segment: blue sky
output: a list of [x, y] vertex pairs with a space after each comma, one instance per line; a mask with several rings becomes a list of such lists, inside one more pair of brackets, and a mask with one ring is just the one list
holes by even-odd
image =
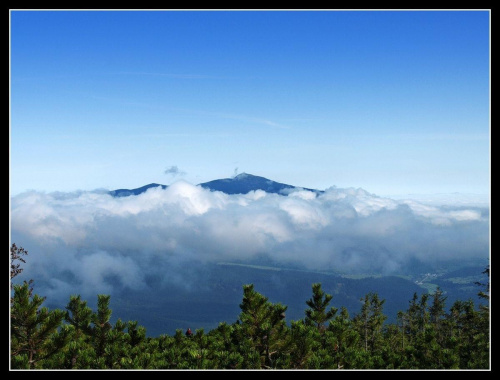
[[[245, 172], [308, 188], [359, 187], [378, 195], [452, 193], [490, 194], [490, 45], [489, 11], [89, 11], [14, 11], [10, 12], [10, 91], [10, 189], [12, 196], [27, 190], [56, 191], [133, 188], [154, 182], [169, 184], [181, 178], [194, 184]], [[164, 173], [176, 165], [180, 174]]]

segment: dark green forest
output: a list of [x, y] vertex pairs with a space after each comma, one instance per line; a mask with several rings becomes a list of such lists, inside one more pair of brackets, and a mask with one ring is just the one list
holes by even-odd
[[[110, 295], [97, 295], [97, 308], [93, 311], [79, 295], [71, 296], [65, 310], [43, 307], [45, 298], [35, 293], [33, 281], [13, 285], [12, 280], [21, 272], [27, 251], [13, 244], [10, 249], [11, 261], [10, 342], [10, 369], [450, 369], [490, 369], [490, 310], [487, 302], [478, 306], [471, 300], [457, 300], [449, 308], [444, 294], [439, 288], [431, 294], [414, 295], [408, 302], [408, 309], [397, 312], [397, 323], [386, 323], [387, 317], [384, 313], [385, 300], [379, 298], [378, 293], [368, 293], [361, 299], [362, 305], [358, 313], [350, 315], [346, 307], [337, 308], [329, 306], [333, 296], [324, 292], [320, 283], [312, 284], [311, 298], [304, 300], [304, 319], [287, 321], [287, 306], [280, 303], [273, 303], [250, 284], [244, 285], [238, 320], [233, 323], [222, 322], [215, 328], [207, 332], [202, 329], [184, 331], [179, 329], [173, 335], [163, 334], [156, 337], [147, 337], [145, 328], [136, 321], [123, 321], [119, 318], [111, 325]], [[478, 283], [478, 297], [489, 301], [489, 283]], [[484, 272], [489, 275], [489, 267]]]

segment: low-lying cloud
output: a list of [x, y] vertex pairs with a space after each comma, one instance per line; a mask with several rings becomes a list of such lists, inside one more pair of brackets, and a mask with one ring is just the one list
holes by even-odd
[[255, 260], [264, 256], [285, 266], [298, 265], [311, 269], [391, 274], [403, 271], [415, 262], [435, 263], [489, 258], [489, 210], [475, 207], [439, 207], [408, 200], [401, 201], [378, 197], [361, 189], [341, 189], [333, 187], [320, 194], [302, 190], [292, 192], [287, 196], [256, 191], [243, 195], [229, 195], [179, 181], [166, 188], [152, 188], [141, 195], [115, 198], [106, 193], [92, 192], [56, 193], [26, 192], [11, 199], [11, 240], [29, 251], [26, 269], [27, 276], [45, 283], [44, 295], [67, 297], [68, 292], [92, 295], [109, 292], [111, 286], [147, 288], [149, 276], [161, 276], [162, 280], [186, 283], [193, 280], [184, 276], [182, 270], [188, 264], [195, 264]]

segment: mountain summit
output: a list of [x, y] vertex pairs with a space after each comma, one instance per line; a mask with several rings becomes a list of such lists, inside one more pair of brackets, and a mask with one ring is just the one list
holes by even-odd
[[[229, 194], [245, 194], [251, 191], [260, 190], [270, 193], [274, 193], [282, 195], [287, 195], [292, 191], [301, 189], [315, 192], [316, 193], [322, 193], [323, 191], [312, 189], [298, 187], [273, 181], [266, 178], [245, 173], [242, 173], [232, 178], [219, 179], [199, 184], [199, 186], [212, 191], [220, 191]], [[115, 197], [121, 197], [140, 194], [148, 190], [149, 188], [161, 186], [164, 190], [167, 186], [154, 183], [134, 189], [121, 189], [110, 191], [109, 194]]]
[[[262, 190], [268, 193], [276, 193], [286, 195], [292, 190], [297, 189], [297, 187], [273, 181], [266, 178], [245, 173], [242, 173], [232, 178], [221, 179], [199, 184], [201, 187], [215, 191], [221, 191], [227, 194], [245, 194], [251, 191]], [[318, 190], [306, 189], [312, 191], [316, 191]]]

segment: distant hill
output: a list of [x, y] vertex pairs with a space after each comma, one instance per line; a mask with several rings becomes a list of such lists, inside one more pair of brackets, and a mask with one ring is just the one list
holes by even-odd
[[168, 187], [165, 185], [158, 184], [154, 183], [153, 183], [134, 189], [120, 189], [114, 190], [109, 192], [109, 194], [115, 197], [124, 197], [134, 195], [138, 195], [145, 192], [150, 188], [161, 186], [164, 190]]
[[[276, 182], [263, 177], [253, 175], [245, 173], [242, 173], [232, 178], [219, 179], [199, 184], [199, 186], [212, 191], [220, 191], [229, 194], [245, 194], [251, 191], [261, 190], [270, 193], [280, 194], [286, 196], [291, 192], [297, 190], [305, 190], [314, 192], [319, 194], [324, 192], [322, 191], [313, 189], [297, 187], [292, 185]], [[149, 188], [161, 186], [164, 189], [168, 187], [165, 185], [153, 183], [134, 189], [119, 189], [108, 192], [109, 194], [115, 197], [123, 197], [133, 195], [138, 195], [148, 190]]]
[[[136, 320], [147, 329], [148, 336], [158, 336], [165, 333], [174, 335], [176, 329], [186, 330], [187, 326], [193, 329], [203, 328], [207, 331], [217, 327], [220, 322], [232, 323], [236, 321], [241, 310], [239, 306], [242, 300], [244, 284], [254, 284], [256, 290], [269, 298], [271, 302], [280, 302], [288, 306], [287, 321], [303, 319], [307, 301], [311, 296], [311, 284], [321, 282], [324, 292], [334, 295], [330, 305], [338, 308], [345, 306], [352, 316], [360, 311], [361, 303], [360, 299], [370, 292], [375, 292], [385, 301], [383, 311], [388, 318], [386, 323], [397, 323], [397, 311], [406, 311], [414, 293], [423, 294], [429, 290], [425, 287], [417, 285], [413, 279], [396, 276], [342, 276], [338, 274], [227, 262], [228, 263], [206, 264], [191, 263], [179, 270], [186, 275], [184, 282], [167, 281], [161, 276], [148, 276], [147, 281], [148, 285], [147, 289], [138, 289], [128, 288], [119, 290], [119, 283], [115, 284], [111, 293], [111, 305], [114, 321], [119, 317], [125, 320]], [[486, 282], [487, 278], [481, 274], [483, 267], [468, 268], [462, 273], [449, 273], [454, 276], [465, 275], [472, 277], [456, 278], [452, 283], [443, 274], [443, 281], [438, 282], [440, 278], [430, 279], [445, 292], [447, 311], [456, 300], [473, 299], [476, 305], [479, 301], [477, 294], [480, 288], [474, 285], [474, 281]], [[47, 303], [50, 308], [64, 308], [65, 304], [51, 304], [48, 298]], [[95, 307], [96, 297], [87, 299], [91, 308]]]

